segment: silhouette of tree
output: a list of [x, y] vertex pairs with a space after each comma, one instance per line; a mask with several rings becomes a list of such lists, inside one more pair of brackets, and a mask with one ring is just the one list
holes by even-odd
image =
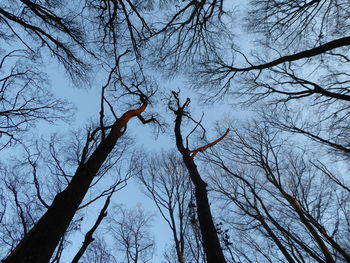
[[[242, 17], [229, 0], [148, 0], [58, 1], [44, 0], [5, 0], [0, 3], [0, 149], [3, 154], [13, 146], [20, 145], [22, 150], [13, 159], [0, 162], [0, 213], [1, 253], [7, 255], [3, 262], [59, 262], [69, 242], [69, 234], [80, 229], [84, 208], [106, 197], [106, 202], [91, 229], [87, 231], [82, 245], [72, 262], [116, 262], [118, 256], [102, 246], [108, 241], [98, 236], [97, 228], [102, 222], [113, 192], [126, 184], [131, 175], [136, 174], [170, 228], [175, 247], [166, 254], [166, 261], [188, 262], [350, 262], [348, 208], [349, 187], [346, 175], [350, 149], [348, 111], [349, 95], [349, 3], [345, 0], [270, 0], [250, 0]], [[133, 150], [125, 134], [130, 120], [135, 117], [144, 124], [154, 123], [164, 131], [160, 115], [148, 113], [151, 105], [160, 108], [161, 100], [156, 101], [157, 82], [149, 76], [158, 74], [188, 78], [194, 91], [207, 102], [238, 100], [258, 118], [250, 127], [238, 129], [239, 122], [231, 127], [234, 133], [220, 132], [220, 138], [196, 148], [188, 141], [191, 135], [203, 131], [201, 141], [205, 141], [205, 131], [201, 122], [192, 118], [188, 110], [190, 99], [181, 102], [178, 92], [172, 92], [167, 106], [175, 116], [174, 136], [181, 163], [176, 155], [147, 158], [147, 165], [142, 168], [132, 155], [128, 168], [123, 159]], [[48, 88], [50, 80], [46, 69], [52, 58], [54, 63], [60, 64], [76, 86], [96, 84], [101, 75], [105, 80], [101, 89], [99, 115], [87, 130], [76, 131], [74, 141], [54, 135], [48, 140], [34, 140], [27, 135], [40, 121], [53, 122], [70, 119], [73, 113], [71, 105], [53, 95]], [[127, 262], [148, 262], [153, 254], [154, 243], [149, 236], [145, 213], [141, 210], [116, 209], [109, 221]], [[244, 34], [257, 40], [251, 45], [239, 38]], [[183, 124], [185, 119], [195, 126], [188, 133]], [[199, 174], [199, 164], [206, 167], [205, 174]], [[209, 199], [216, 205], [211, 205], [208, 198], [208, 190], [215, 190]], [[213, 207], [221, 207], [225, 214], [219, 218], [220, 210]], [[213, 146], [225, 138], [225, 143]]]
[[154, 251], [154, 241], [149, 231], [150, 223], [152, 220], [153, 215], [148, 215], [139, 205], [135, 208], [130, 210], [121, 207], [117, 210], [120, 214], [116, 216], [110, 217], [110, 229], [115, 241], [116, 246], [123, 256], [125, 262], [132, 263], [142, 262], [141, 263], [151, 262]]
[[[198, 217], [204, 249], [208, 263], [221, 262], [226, 262], [222, 251], [216, 229], [214, 224], [207, 193], [207, 184], [203, 180], [199, 173], [196, 165], [194, 161], [194, 157], [198, 152], [202, 152], [214, 145], [225, 137], [229, 130], [227, 130], [225, 134], [213, 142], [193, 150], [189, 150], [188, 140], [190, 135], [199, 127], [203, 128], [200, 123], [195, 121], [189, 114], [186, 109], [190, 103], [190, 99], [188, 97], [182, 105], [180, 102], [179, 93], [172, 91], [173, 100], [170, 100], [168, 107], [176, 115], [174, 132], [176, 140], [176, 145], [178, 150], [182, 156], [183, 160], [195, 189], [195, 195]], [[183, 117], [190, 119], [196, 124], [195, 128], [186, 136], [186, 144], [184, 145], [183, 137], [181, 131], [181, 125]]]
[[312, 159], [305, 151], [292, 150], [292, 145], [285, 140], [280, 134], [262, 123], [256, 123], [245, 128], [234, 130], [226, 140], [227, 145], [222, 145], [207, 155], [206, 162], [211, 162], [214, 166], [211, 171], [214, 187], [227, 203], [224, 218], [225, 223], [241, 232], [241, 236], [235, 233], [230, 235], [230, 248], [235, 251], [236, 259], [245, 262], [254, 261], [260, 257], [262, 262], [281, 261], [293, 262], [306, 261], [311, 259], [317, 262], [349, 262], [349, 257], [347, 236], [348, 228], [346, 208], [349, 191], [341, 187], [314, 164]]
[[[149, 103], [149, 97], [142, 92], [139, 86], [135, 86], [127, 90], [128, 93], [138, 96], [140, 101], [139, 106], [133, 109], [124, 112], [122, 116], [118, 118], [115, 113], [112, 107], [111, 110], [116, 118], [111, 125], [104, 125], [103, 115], [100, 119], [100, 124], [98, 128], [88, 133], [84, 147], [80, 153], [78, 166], [71, 179], [63, 191], [57, 194], [51, 204], [41, 218], [35, 224], [11, 253], [5, 260], [5, 262], [47, 262], [52, 255], [61, 238], [65, 232], [81, 203], [95, 177], [97, 176], [120, 137], [122, 137], [126, 129], [126, 126], [131, 118], [140, 116], [147, 107]], [[107, 83], [109, 85], [110, 78]]]

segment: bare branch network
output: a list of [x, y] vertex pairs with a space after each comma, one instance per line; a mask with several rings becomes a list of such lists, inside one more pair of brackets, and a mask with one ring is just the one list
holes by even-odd
[[[249, 0], [245, 1], [211, 0], [1, 0], [0, 5], [0, 254], [3, 263], [57, 263], [61, 262], [112, 263], [122, 262], [133, 263], [161, 262], [172, 263], [266, 263], [277, 262], [300, 263], [350, 263], [350, 188], [349, 171], [350, 141], [350, 54], [350, 2], [346, 0]], [[94, 113], [84, 125], [77, 127], [75, 104], [78, 100]], [[91, 105], [82, 97], [76, 98], [62, 93], [62, 86], [71, 86], [90, 94], [98, 94]], [[133, 207], [129, 205], [136, 199], [143, 204]], [[57, 82], [58, 74], [66, 74]], [[161, 241], [154, 236], [164, 236]]]

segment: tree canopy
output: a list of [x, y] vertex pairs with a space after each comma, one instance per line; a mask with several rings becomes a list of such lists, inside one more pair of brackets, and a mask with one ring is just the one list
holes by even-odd
[[[243, 0], [236, 2], [225, 0], [10, 0], [0, 2], [0, 255], [4, 263], [80, 262], [199, 262], [294, 262], [350, 262], [350, 187], [348, 178], [350, 145], [349, 113], [350, 91], [349, 57], [350, 43], [350, 3], [345, 0]], [[90, 122], [78, 129], [40, 136], [36, 129], [64, 122], [65, 127], [74, 124], [74, 98], [61, 99], [59, 91], [51, 91], [51, 83], [56, 73], [49, 69], [52, 64], [66, 73], [64, 83], [71, 83], [73, 89], [82, 89], [100, 96], [94, 98], [99, 107]], [[128, 203], [118, 204], [118, 191], [130, 188], [130, 196], [147, 196], [155, 207], [127, 207]], [[166, 145], [159, 145], [158, 150], [147, 149], [150, 138], [143, 136], [143, 147], [132, 138], [132, 134], [142, 135], [141, 125], [149, 128], [154, 135], [169, 138]], [[161, 252], [152, 231], [160, 226], [151, 226], [154, 218], [164, 219], [169, 239]], [[208, 107], [215, 116], [215, 122], [197, 113]], [[215, 111], [216, 107], [223, 105], [228, 112]], [[129, 184], [139, 184], [139, 189]]]

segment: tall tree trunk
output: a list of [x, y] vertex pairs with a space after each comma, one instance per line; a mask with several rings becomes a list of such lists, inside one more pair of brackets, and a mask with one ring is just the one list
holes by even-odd
[[111, 129], [108, 135], [98, 146], [85, 163], [80, 164], [76, 172], [71, 181], [64, 191], [56, 195], [52, 203], [46, 212], [4, 261], [7, 263], [48, 263], [60, 239], [65, 233], [79, 206], [88, 190], [91, 183], [100, 168], [116, 144], [118, 140], [123, 134], [122, 130], [131, 118], [139, 115], [147, 108], [147, 103], [143, 103], [138, 109], [128, 111], [124, 113], [122, 117], [116, 120]]
[[[196, 165], [193, 159], [194, 155], [191, 155], [191, 151], [183, 146], [183, 140], [181, 132], [181, 126], [182, 118], [185, 114], [184, 109], [189, 103], [188, 99], [182, 107], [178, 104], [178, 109], [174, 111], [175, 116], [176, 114], [174, 133], [175, 131], [176, 143], [177, 147], [180, 153], [182, 154], [183, 160], [189, 173], [191, 180], [195, 187], [195, 194], [197, 209], [198, 218], [202, 237], [203, 241], [204, 250], [206, 257], [208, 263], [226, 263], [217, 233], [216, 228], [214, 224], [208, 199], [207, 190], [207, 185], [202, 179], [199, 173]], [[178, 99], [177, 97], [174, 98]]]
[[206, 188], [207, 185], [201, 178], [195, 163], [191, 156], [183, 153], [183, 159], [195, 188], [195, 194], [197, 209], [198, 218], [202, 236], [204, 249], [208, 263], [225, 263], [226, 261], [223, 254], [219, 239], [217, 233], [216, 228], [213, 221]]

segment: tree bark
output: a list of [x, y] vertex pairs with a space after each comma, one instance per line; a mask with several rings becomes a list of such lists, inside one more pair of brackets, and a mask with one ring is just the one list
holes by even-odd
[[93, 179], [104, 162], [116, 144], [118, 140], [123, 134], [122, 130], [131, 118], [139, 115], [147, 108], [147, 103], [143, 103], [138, 109], [127, 111], [114, 123], [108, 135], [98, 146], [85, 163], [81, 163], [71, 181], [64, 191], [56, 195], [52, 203], [46, 212], [4, 261], [7, 263], [48, 263], [60, 239], [64, 235], [80, 204], [88, 190]]
[[204, 250], [206, 257], [208, 263], [226, 263], [217, 233], [216, 228], [214, 224], [212, 216], [206, 189], [207, 184], [203, 181], [199, 173], [190, 150], [184, 147], [183, 142], [181, 131], [181, 126], [182, 118], [184, 114], [184, 108], [188, 105], [185, 103], [182, 107], [178, 107], [178, 109], [174, 112], [176, 116], [174, 133], [175, 131], [176, 143], [177, 147], [182, 156], [183, 160], [188, 171], [191, 179], [195, 187], [195, 194], [197, 209], [198, 218], [203, 241]]

